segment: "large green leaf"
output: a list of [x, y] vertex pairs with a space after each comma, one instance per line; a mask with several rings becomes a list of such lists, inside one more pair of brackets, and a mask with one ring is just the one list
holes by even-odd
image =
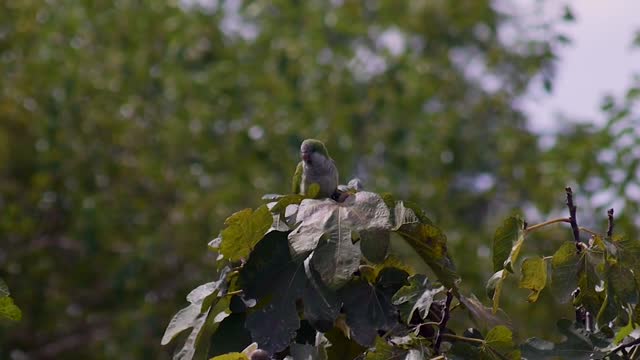
[[246, 317], [246, 313], [232, 313], [224, 319], [210, 339], [210, 347], [209, 356], [214, 356], [237, 351], [237, 350], [246, 348], [248, 346], [253, 343], [250, 333], [245, 327]]
[[520, 287], [522, 288], [532, 290], [528, 297], [529, 302], [536, 302], [540, 293], [545, 288], [547, 279], [547, 265], [545, 261], [542, 257], [534, 257], [530, 258], [527, 258], [523, 261], [521, 271]]
[[446, 237], [442, 231], [434, 225], [421, 223], [405, 223], [397, 231], [426, 263], [427, 263], [443, 285], [449, 288], [457, 288], [457, 281], [460, 279], [455, 270], [455, 266], [452, 260], [448, 255], [446, 241]]
[[[607, 286], [610, 286], [613, 293], [621, 305], [625, 305], [629, 303], [638, 303], [638, 291], [634, 274], [629, 268], [625, 267], [618, 263], [613, 263], [606, 266], [606, 272]], [[640, 262], [640, 259], [635, 260]]]
[[348, 282], [359, 268], [361, 256], [359, 246], [351, 241], [351, 231], [345, 230], [339, 233], [322, 240], [311, 256], [311, 265], [318, 273], [323, 282], [331, 289], [338, 289]]
[[494, 271], [496, 272], [504, 268], [513, 274], [513, 266], [512, 264], [516, 262], [524, 240], [524, 220], [519, 216], [511, 216], [504, 220], [501, 226], [497, 228], [494, 235], [492, 247], [493, 251], [493, 261]]
[[[247, 275], [241, 274], [239, 281], [242, 286], [246, 286], [247, 295], [258, 297], [258, 308], [247, 315], [246, 327], [251, 333], [252, 339], [259, 344], [260, 348], [273, 353], [281, 351], [288, 346], [300, 326], [300, 322], [296, 306], [296, 301], [302, 298], [306, 281], [306, 277], [303, 263], [293, 261], [288, 254], [282, 250], [288, 245], [282, 234], [273, 234], [260, 243], [245, 266], [248, 271]], [[273, 254], [268, 250], [273, 249]], [[278, 324], [275, 328], [272, 324]]]
[[511, 330], [505, 326], [500, 325], [491, 329], [487, 334], [485, 338], [485, 342], [482, 348], [483, 355], [490, 359], [507, 359], [520, 360], [520, 351], [515, 346], [512, 336]]
[[287, 240], [287, 233], [272, 231], [267, 234], [256, 246], [254, 250], [240, 272], [238, 279], [238, 284], [243, 290], [245, 295], [251, 298], [257, 299], [262, 298], [273, 292], [274, 280], [280, 278], [282, 274], [288, 271], [294, 262], [291, 257]]
[[578, 286], [580, 291], [574, 301], [574, 304], [578, 305], [582, 305], [592, 314], [598, 314], [604, 300], [605, 294], [602, 292], [597, 291], [601, 280], [596, 270], [596, 265], [594, 264], [597, 260], [593, 258], [589, 251], [584, 250], [580, 255], [578, 263]]
[[390, 234], [388, 230], [377, 230], [366, 230], [359, 232], [360, 244], [360, 248], [363, 256], [369, 261], [375, 263], [380, 263], [384, 261], [388, 253], [390, 242]]
[[[260, 309], [248, 314], [246, 322], [246, 327], [250, 331], [252, 339], [259, 344], [259, 348], [263, 349], [271, 353], [275, 353], [283, 350], [288, 347], [291, 341], [295, 336], [297, 331], [300, 326], [300, 320], [296, 309], [295, 298], [285, 298], [274, 294], [275, 299]], [[301, 286], [299, 283], [292, 286]]]
[[304, 314], [305, 319], [318, 331], [322, 332], [326, 332], [333, 328], [334, 322], [338, 316], [342, 305], [342, 301], [338, 297], [333, 291], [326, 287], [314, 270], [310, 265], [309, 258], [305, 260], [305, 272], [307, 279], [303, 294]]
[[229, 261], [237, 261], [248, 256], [255, 246], [262, 238], [272, 225], [273, 221], [273, 216], [266, 205], [261, 205], [255, 212], [251, 209], [245, 209], [235, 213], [225, 220], [226, 228], [221, 232], [222, 242], [218, 251]]
[[402, 287], [392, 298], [392, 303], [397, 306], [403, 319], [407, 324], [410, 322], [414, 312], [418, 310], [422, 319], [426, 319], [431, 305], [436, 294], [444, 292], [444, 286], [434, 288], [426, 277], [422, 273], [408, 277], [409, 285]]
[[20, 309], [14, 303], [12, 298], [8, 296], [0, 296], [0, 319], [6, 319], [14, 321], [19, 321], [22, 317], [22, 313]]
[[552, 263], [551, 288], [555, 296], [560, 303], [567, 303], [571, 299], [571, 295], [577, 287], [577, 266], [579, 259], [574, 242], [564, 242], [558, 250], [554, 254], [552, 258]]
[[328, 359], [333, 360], [351, 360], [355, 359], [365, 351], [365, 348], [350, 338], [345, 337], [343, 333], [336, 327], [324, 334], [330, 345], [326, 347]]
[[351, 330], [351, 336], [355, 341], [364, 346], [369, 346], [373, 345], [377, 334], [379, 330], [385, 331], [391, 329], [397, 322], [397, 313], [391, 302], [390, 296], [379, 290], [365, 281], [361, 280], [355, 280], [350, 283], [340, 291], [340, 295], [344, 303], [343, 310], [346, 315], [346, 321]]
[[389, 210], [381, 197], [377, 194], [369, 192], [358, 192], [340, 203], [330, 199], [306, 199], [301, 202], [297, 212], [297, 222], [299, 226], [290, 233], [289, 238], [291, 248], [295, 256], [307, 254], [316, 249], [320, 238], [324, 235], [332, 239], [332, 243], [337, 247], [342, 247], [342, 241], [351, 241], [351, 231], [382, 230], [387, 230], [391, 228]]

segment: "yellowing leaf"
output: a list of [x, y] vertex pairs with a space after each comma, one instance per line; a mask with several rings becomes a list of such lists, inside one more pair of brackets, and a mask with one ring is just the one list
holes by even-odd
[[538, 298], [539, 294], [546, 285], [547, 277], [547, 266], [543, 258], [540, 257], [526, 258], [522, 264], [521, 273], [520, 288], [532, 290], [528, 297], [528, 302], [536, 302]]

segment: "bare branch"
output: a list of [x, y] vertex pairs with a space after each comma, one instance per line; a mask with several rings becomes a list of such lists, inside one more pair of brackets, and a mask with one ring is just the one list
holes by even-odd
[[578, 253], [580, 253], [582, 249], [581, 245], [580, 247], [579, 227], [577, 223], [577, 219], [576, 215], [577, 207], [574, 203], [573, 199], [573, 195], [571, 187], [566, 187], [565, 189], [566, 193], [567, 203], [566, 203], [568, 207], [570, 215], [570, 223], [572, 228], [574, 240], [576, 244], [576, 248]]

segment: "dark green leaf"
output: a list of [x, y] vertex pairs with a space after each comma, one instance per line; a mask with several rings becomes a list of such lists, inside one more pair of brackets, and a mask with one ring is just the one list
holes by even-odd
[[414, 312], [418, 310], [422, 319], [426, 319], [435, 295], [444, 291], [444, 287], [433, 288], [426, 276], [419, 274], [408, 277], [409, 285], [402, 287], [392, 298], [392, 303], [398, 307], [402, 317], [406, 321], [407, 325], [410, 322]]
[[535, 257], [531, 258], [527, 258], [522, 262], [520, 288], [528, 289], [532, 291], [528, 297], [528, 302], [533, 302], [537, 301], [540, 292], [545, 288], [547, 279], [547, 265], [545, 261], [542, 257]]
[[607, 286], [610, 286], [616, 298], [621, 304], [625, 305], [629, 303], [638, 303], [638, 291], [633, 272], [628, 268], [624, 267], [617, 263], [607, 265], [606, 270]]
[[232, 314], [225, 318], [219, 326], [215, 333], [211, 336], [210, 343], [210, 349], [209, 356], [214, 356], [236, 351], [245, 348], [252, 343], [250, 332], [245, 327], [246, 317], [246, 313], [239, 313], [237, 314]]
[[334, 292], [326, 287], [318, 277], [316, 273], [311, 267], [309, 263], [309, 259], [306, 259], [304, 264], [307, 280], [303, 295], [304, 311], [304, 317], [318, 332], [326, 332], [333, 328], [334, 322], [339, 314], [342, 304], [340, 300]]
[[597, 348], [602, 348], [608, 345], [607, 342], [588, 332], [583, 328], [578, 327], [569, 320], [563, 319], [558, 322], [558, 327], [561, 333], [565, 336], [565, 340], [559, 343], [552, 342], [534, 338], [528, 339], [521, 347], [523, 357], [527, 359], [542, 360], [562, 359], [573, 360], [603, 359], [604, 353]]
[[579, 259], [574, 242], [564, 242], [561, 246], [555, 253], [552, 258], [552, 265], [551, 288], [558, 301], [561, 303], [567, 303], [571, 299], [571, 295], [577, 286], [577, 264]]
[[390, 234], [388, 230], [364, 230], [359, 233], [360, 241], [360, 248], [364, 257], [371, 262], [376, 263], [382, 262], [386, 258], [389, 248], [390, 238]]
[[219, 251], [224, 257], [230, 261], [237, 261], [248, 256], [253, 248], [262, 238], [272, 225], [273, 218], [267, 206], [263, 205], [258, 208], [255, 212], [250, 209], [246, 209], [235, 213], [224, 221], [227, 227], [221, 232], [222, 241]]
[[326, 348], [328, 359], [333, 360], [351, 360], [355, 359], [365, 351], [365, 348], [356, 342], [344, 336], [340, 330], [334, 327], [332, 330], [324, 334], [330, 343], [330, 345]]
[[418, 223], [409, 223], [401, 226], [397, 231], [418, 254], [430, 267], [436, 275], [442, 284], [449, 288], [457, 288], [456, 284], [459, 278], [455, 270], [455, 265], [448, 255], [446, 241], [446, 237], [439, 228], [433, 225]]
[[273, 291], [274, 280], [279, 278], [289, 270], [293, 261], [290, 255], [287, 239], [287, 234], [273, 231], [267, 234], [256, 246], [239, 275], [238, 284], [243, 290], [248, 297], [257, 299], [262, 298]]
[[368, 283], [359, 279], [350, 283], [340, 291], [340, 295], [344, 303], [343, 310], [346, 315], [346, 321], [351, 330], [351, 336], [355, 341], [364, 346], [370, 346], [374, 343], [378, 330], [388, 330], [397, 323], [397, 313], [390, 301], [390, 297], [379, 291]]
[[[296, 332], [300, 326], [300, 320], [296, 309], [295, 298], [292, 299], [279, 297], [262, 308], [247, 315], [246, 326], [249, 330], [253, 341], [257, 342], [260, 348], [272, 353], [281, 351], [288, 347], [292, 339], [295, 338]], [[293, 286], [300, 286], [298, 283]]]
[[524, 240], [524, 220], [519, 216], [511, 216], [504, 220], [501, 226], [496, 231], [494, 235], [492, 247], [493, 251], [493, 259], [494, 273], [504, 268], [513, 273], [512, 265], [517, 259], [519, 255], [520, 249]]
[[594, 265], [591, 260], [592, 255], [587, 251], [582, 251], [578, 264], [578, 286], [580, 290], [573, 304], [578, 304], [582, 305], [592, 314], [598, 314], [604, 300], [604, 294], [595, 290], [600, 284], [600, 278], [599, 278]]

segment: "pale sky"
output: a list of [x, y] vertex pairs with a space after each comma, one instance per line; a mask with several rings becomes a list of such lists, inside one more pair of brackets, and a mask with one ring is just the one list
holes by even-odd
[[603, 122], [599, 106], [604, 95], [608, 93], [619, 96], [629, 87], [633, 73], [640, 74], [640, 48], [632, 49], [631, 45], [635, 32], [640, 30], [640, 0], [569, 0], [570, 4], [577, 21], [562, 28], [574, 42], [560, 51], [560, 59], [553, 91], [551, 95], [544, 94], [539, 86], [531, 91], [531, 99], [525, 103], [525, 109], [529, 115], [531, 127], [537, 132], [548, 133], [559, 125], [554, 114], [562, 113], [573, 119], [581, 119], [588, 121]]

